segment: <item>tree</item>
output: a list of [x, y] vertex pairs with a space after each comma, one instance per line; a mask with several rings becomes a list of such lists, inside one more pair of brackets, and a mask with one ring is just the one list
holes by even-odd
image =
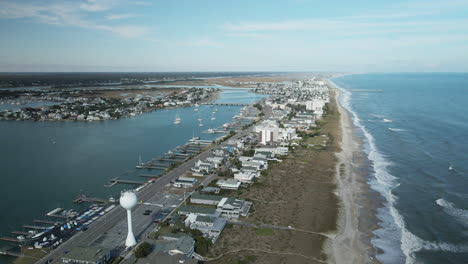
[[134, 253], [135, 257], [138, 258], [143, 258], [147, 256], [151, 253], [152, 249], [152, 245], [147, 242], [144, 242], [135, 248]]

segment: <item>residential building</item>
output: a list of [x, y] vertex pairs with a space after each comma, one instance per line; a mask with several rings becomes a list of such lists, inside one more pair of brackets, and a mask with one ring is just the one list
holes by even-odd
[[244, 200], [235, 198], [236, 197], [226, 197], [228, 198], [223, 198], [217, 206], [219, 212], [220, 211], [222, 216], [228, 219], [236, 219], [240, 217], [238, 216], [247, 216], [252, 204], [251, 202], [248, 202]]
[[234, 190], [238, 190], [241, 184], [241, 182], [236, 179], [219, 179], [216, 184], [222, 189]]
[[181, 176], [173, 182], [173, 184], [175, 187], [184, 188], [189, 188], [194, 186], [197, 181], [197, 180], [193, 178], [185, 177]]
[[69, 263], [92, 264], [104, 264], [108, 262], [110, 258], [112, 250], [98, 247], [74, 247], [66, 254], [62, 258], [62, 263]]
[[220, 202], [223, 197], [222, 196], [203, 194], [197, 193], [193, 193], [190, 198], [190, 202], [192, 203], [199, 204], [212, 205], [216, 205]]

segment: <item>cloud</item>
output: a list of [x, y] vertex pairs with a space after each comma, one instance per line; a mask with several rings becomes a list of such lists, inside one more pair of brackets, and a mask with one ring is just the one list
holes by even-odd
[[126, 19], [135, 17], [135, 15], [133, 14], [112, 14], [107, 16], [106, 15], [106, 19], [111, 20], [115, 20]]
[[[128, 38], [135, 38], [144, 36], [150, 33], [150, 29], [144, 26], [132, 25], [121, 25], [103, 24], [88, 18], [86, 12], [100, 12], [106, 10], [111, 10], [116, 3], [121, 3], [118, 1], [98, 0], [89, 0], [84, 3], [73, 2], [45, 4], [39, 4], [37, 3], [31, 4], [9, 1], [0, 1], [0, 18], [9, 19], [13, 19], [24, 18], [31, 19], [37, 23], [79, 27], [110, 32], [117, 35]], [[116, 14], [106, 17], [111, 20], [120, 19], [131, 16], [129, 14]]]
[[88, 0], [84, 3], [81, 3], [80, 6], [81, 9], [92, 12], [97, 12], [109, 10], [113, 8], [118, 2], [119, 1], [105, 0]]
[[195, 39], [184, 42], [184, 45], [188, 46], [205, 47], [217, 47], [222, 46], [222, 43], [212, 40], [208, 38], [198, 38], [200, 39]]

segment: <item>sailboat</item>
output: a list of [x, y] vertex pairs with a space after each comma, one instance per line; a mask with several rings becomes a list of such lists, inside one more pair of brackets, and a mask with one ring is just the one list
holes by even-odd
[[142, 160], [141, 155], [140, 153], [139, 158], [139, 162], [137, 166], [136, 167], [137, 169], [141, 169], [144, 168], [144, 164], [145, 165]]
[[181, 119], [179, 115], [177, 113], [174, 121], [174, 124], [178, 124], [181, 123]]

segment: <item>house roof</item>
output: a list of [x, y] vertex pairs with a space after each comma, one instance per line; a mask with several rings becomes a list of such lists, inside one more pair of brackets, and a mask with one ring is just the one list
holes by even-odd
[[186, 213], [205, 214], [210, 215], [208, 214], [214, 215], [216, 211], [216, 209], [214, 208], [203, 207], [195, 206], [182, 206], [181, 208], [180, 206], [179, 212]]
[[203, 200], [218, 201], [218, 202], [223, 198], [222, 196], [212, 195], [196, 193], [194, 193], [191, 195], [191, 199], [198, 199]]
[[86, 261], [92, 262], [96, 262], [100, 260], [106, 255], [110, 252], [110, 249], [106, 249], [98, 247], [74, 247], [65, 255], [61, 258], [68, 259]]

